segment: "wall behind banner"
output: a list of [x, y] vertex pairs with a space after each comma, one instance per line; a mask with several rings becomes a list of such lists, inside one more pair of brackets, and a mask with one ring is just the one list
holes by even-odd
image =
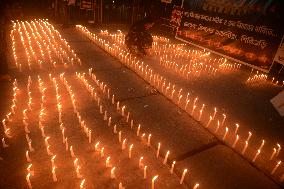
[[262, 69], [269, 70], [272, 64], [276, 52], [284, 32], [283, 25], [283, 18], [284, 7], [283, 0], [199, 0], [184, 1], [184, 10], [181, 25], [177, 32], [177, 37], [233, 58], [248, 64]]

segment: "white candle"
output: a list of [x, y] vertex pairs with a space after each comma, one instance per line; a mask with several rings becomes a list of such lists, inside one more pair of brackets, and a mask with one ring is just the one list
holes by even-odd
[[144, 166], [144, 177], [142, 178], [146, 179], [147, 177], [147, 166]]
[[106, 159], [106, 164], [105, 162], [106, 167], [111, 167], [110, 162], [110, 157], [109, 155]]
[[131, 130], [133, 127], [133, 120], [131, 120]]
[[279, 155], [281, 148], [280, 144], [277, 143], [278, 149], [277, 150], [276, 157]]
[[250, 131], [246, 141], [250, 142], [248, 141], [251, 139], [252, 133]]
[[166, 155], [164, 159], [163, 164], [166, 164], [167, 162], [167, 161], [170, 151], [167, 151]]
[[87, 139], [89, 139], [89, 143], [91, 143], [91, 130], [89, 130], [88, 134], [89, 138]]
[[27, 162], [31, 162], [30, 156], [29, 155], [29, 151], [27, 149], [26, 154], [26, 158]]
[[262, 142], [259, 148], [259, 150], [263, 150], [262, 149], [265, 143], [265, 140], [262, 140]]
[[84, 187], [85, 179], [83, 179], [80, 184], [80, 189], [83, 189]]
[[271, 172], [271, 175], [273, 175], [276, 171], [279, 166], [280, 166], [281, 162], [282, 161], [278, 161], [278, 162], [275, 166]]
[[73, 150], [73, 146], [70, 146], [70, 151], [71, 157], [76, 157]]
[[143, 167], [143, 162], [142, 164], [143, 158], [144, 157], [140, 157], [139, 162], [139, 168]]
[[275, 157], [276, 153], [276, 149], [274, 148], [273, 147], [273, 151], [269, 159], [270, 160], [271, 160]]
[[3, 148], [6, 148], [10, 146], [8, 145], [7, 145], [4, 138], [2, 138], [2, 144]]
[[136, 135], [139, 136], [141, 126], [140, 123], [137, 129]]
[[77, 166], [76, 170], [76, 174], [77, 178], [82, 178], [82, 176], [80, 172], [80, 166]]
[[210, 118], [206, 126], [206, 128], [208, 128], [213, 118], [212, 117], [211, 115]]
[[95, 145], [95, 151], [98, 151], [99, 150], [99, 146], [100, 142], [97, 142]]
[[245, 145], [242, 151], [242, 154], [243, 156], [248, 146], [248, 141], [245, 141]]
[[129, 155], [128, 153], [129, 157], [130, 159], [132, 155], [132, 152], [133, 144], [131, 144], [129, 148]]
[[46, 137], [45, 139], [45, 143], [46, 147], [49, 146], [48, 139], [51, 137]]
[[223, 139], [223, 142], [225, 140], [228, 132], [228, 127], [224, 128], [226, 129], [224, 135], [222, 139]]
[[115, 174], [114, 170], [115, 172], [115, 168], [114, 166], [111, 170], [111, 178], [114, 179], [115, 179]]
[[236, 136], [239, 126], [239, 124], [236, 124], [235, 130], [234, 134], [235, 133]]
[[235, 148], [236, 145], [239, 139], [239, 136], [237, 134], [232, 147]]
[[217, 111], [217, 110], [216, 106], [214, 109], [214, 113], [212, 119], [214, 119], [216, 115]]
[[54, 155], [54, 157], [53, 155], [51, 159], [52, 167], [56, 166], [55, 165], [54, 161], [56, 157], [56, 155]]
[[26, 177], [26, 179], [29, 189], [32, 189], [32, 186], [30, 180], [30, 175], [32, 174], [28, 173]]
[[182, 176], [180, 180], [180, 184], [182, 184], [184, 180], [185, 176], [187, 172], [187, 169], [184, 169]]
[[174, 168], [176, 161], [173, 161], [171, 168], [170, 173], [173, 174]]
[[258, 149], [252, 161], [253, 162], [255, 162], [257, 158], [261, 151], [259, 150]]
[[111, 117], [109, 117], [108, 122], [108, 126], [112, 125], [111, 124]]
[[155, 181], [158, 177], [158, 175], [157, 175], [153, 177], [152, 180], [152, 185], [151, 189], [155, 189]]
[[219, 119], [217, 122], [217, 126], [215, 130], [215, 133], [217, 133], [219, 129], [220, 125]]
[[104, 147], [102, 147], [100, 153], [101, 157], [105, 156], [104, 155]]
[[194, 189], [196, 189], [200, 186], [198, 185], [200, 184], [196, 183], [193, 188]]
[[122, 149], [123, 151], [126, 147], [126, 139], [124, 139], [122, 143]]
[[151, 138], [151, 134], [149, 134], [148, 138], [147, 145], [150, 146]]
[[158, 143], [158, 148], [157, 149], [156, 156], [158, 159], [160, 151], [161, 143]]
[[67, 152], [69, 149], [67, 136], [65, 139], [65, 148]]
[[130, 112], [128, 112], [126, 120], [127, 124], [128, 123], [130, 115]]
[[52, 168], [53, 180], [55, 182], [57, 182], [56, 172], [55, 171], [55, 167]]
[[119, 189], [125, 189], [125, 187], [123, 187], [122, 183], [119, 183]]
[[120, 144], [121, 142], [121, 135], [122, 131], [119, 131], [119, 136], [118, 134], [119, 142]]
[[113, 130], [114, 134], [118, 133], [117, 132], [117, 125], [114, 125]]

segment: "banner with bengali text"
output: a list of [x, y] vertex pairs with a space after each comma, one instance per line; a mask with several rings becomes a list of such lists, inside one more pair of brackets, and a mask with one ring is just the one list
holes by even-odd
[[283, 34], [283, 16], [284, 8], [282, 0], [204, 0], [192, 0], [184, 2], [184, 9], [180, 26], [176, 34], [176, 37], [202, 47], [234, 59], [235, 60], [263, 70], [269, 70], [272, 64], [273, 60], [282, 38]]

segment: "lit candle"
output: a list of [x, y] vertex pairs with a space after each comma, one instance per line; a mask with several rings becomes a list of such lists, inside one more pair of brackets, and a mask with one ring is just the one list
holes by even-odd
[[185, 176], [187, 172], [187, 169], [184, 169], [182, 176], [180, 180], [180, 184], [182, 184], [184, 180]]
[[114, 170], [115, 172], [115, 168], [114, 166], [111, 170], [111, 178], [114, 179], [115, 179], [115, 174]]
[[83, 189], [84, 187], [85, 179], [83, 179], [80, 184], [80, 189]]
[[261, 147], [260, 145], [259, 150], [263, 150], [262, 149], [265, 143], [265, 140], [262, 140]]
[[257, 152], [254, 157], [252, 161], [253, 162], [255, 162], [257, 158], [261, 151], [259, 150], [257, 150]]
[[236, 145], [239, 139], [239, 136], [237, 134], [232, 147], [235, 148]]
[[146, 179], [147, 177], [147, 166], [144, 166], [144, 177], [142, 178]]
[[106, 159], [106, 164], [105, 162], [106, 166], [107, 167], [111, 167], [110, 162], [110, 157], [109, 155]]
[[125, 189], [125, 187], [123, 187], [122, 183], [119, 183], [119, 189]]
[[250, 131], [246, 141], [250, 142], [248, 141], [251, 139], [252, 133]]
[[133, 144], [131, 144], [129, 148], [129, 155], [128, 153], [129, 157], [130, 159], [132, 155], [132, 152]]
[[2, 144], [3, 148], [6, 148], [10, 145], [7, 145], [4, 138], [2, 138]]
[[102, 147], [100, 151], [100, 154], [102, 158], [104, 155], [104, 147]]
[[99, 150], [99, 146], [100, 142], [97, 142], [95, 145], [95, 151], [98, 151]]
[[124, 139], [122, 143], [122, 149], [123, 151], [126, 147], [126, 139]]
[[167, 151], [166, 155], [164, 159], [163, 164], [166, 164], [167, 162], [167, 161], [170, 151]]
[[54, 157], [53, 155], [51, 159], [52, 167], [56, 166], [55, 165], [54, 161], [56, 157], [56, 155], [54, 155]]
[[223, 139], [223, 142], [225, 140], [228, 132], [228, 127], [224, 128], [226, 129], [224, 135], [222, 139]]
[[67, 152], [69, 149], [67, 136], [65, 139], [65, 148]]
[[111, 124], [111, 117], [109, 117], [108, 122], [108, 126], [112, 125]]
[[91, 143], [91, 131], [90, 129], [88, 134], [89, 138], [89, 143]]
[[277, 143], [278, 149], [277, 150], [276, 157], [279, 155], [281, 148], [280, 144]]
[[211, 115], [210, 118], [206, 126], [206, 128], [208, 128], [213, 118], [212, 117]]
[[226, 118], [226, 116], [227, 115], [223, 114], [223, 119], [221, 125], [222, 126], [223, 126]]
[[76, 174], [77, 178], [82, 178], [82, 176], [80, 172], [80, 166], [77, 166], [76, 170]]
[[271, 172], [271, 175], [273, 175], [276, 171], [279, 166], [280, 166], [281, 162], [282, 161], [278, 161], [278, 162], [275, 166]]
[[30, 156], [29, 155], [29, 151], [27, 149], [26, 154], [26, 158], [27, 162], [31, 162]]
[[143, 158], [144, 157], [140, 157], [139, 162], [139, 168], [143, 167], [144, 166], [142, 162]]
[[26, 177], [26, 179], [29, 189], [32, 189], [32, 186], [30, 180], [30, 175], [32, 174], [28, 173]]
[[243, 156], [248, 146], [248, 141], [245, 141], [245, 145], [242, 151], [242, 154]]
[[200, 184], [196, 183], [193, 188], [194, 189], [196, 189], [200, 186], [198, 185]]
[[151, 138], [151, 134], [149, 134], [147, 142], [147, 146], [150, 146]]
[[176, 161], [173, 161], [171, 168], [170, 173], [173, 174], [174, 168]]
[[236, 124], [235, 130], [234, 134], [235, 133], [236, 136], [239, 126], [239, 124]]
[[157, 175], [153, 177], [152, 180], [152, 188], [150, 189], [155, 189], [155, 181], [158, 177], [158, 175]]
[[57, 179], [55, 169], [55, 165], [52, 169], [53, 181], [56, 182], [57, 182]]
[[130, 112], [128, 112], [126, 120], [127, 124], [128, 123], [130, 115]]
[[121, 135], [122, 131], [119, 131], [119, 136], [118, 134], [119, 142], [120, 144], [121, 142]]
[[137, 129], [136, 135], [139, 136], [141, 126], [140, 123]]
[[212, 119], [214, 119], [216, 115], [217, 111], [217, 110], [216, 106], [214, 109], [214, 113]]
[[275, 157], [276, 153], [276, 149], [274, 148], [273, 147], [273, 151], [269, 159], [270, 160], [271, 160]]
[[220, 125], [219, 119], [217, 122], [217, 126], [215, 130], [215, 133], [217, 133], [219, 129]]
[[73, 146], [70, 146], [70, 151], [71, 157], [76, 157], [73, 150]]
[[113, 130], [114, 134], [118, 133], [117, 132], [117, 125], [114, 125]]
[[158, 159], [160, 151], [161, 143], [158, 143], [158, 148], [157, 149], [156, 156]]

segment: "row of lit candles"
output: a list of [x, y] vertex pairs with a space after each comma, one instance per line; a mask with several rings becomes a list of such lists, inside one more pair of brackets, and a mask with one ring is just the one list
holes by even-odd
[[[125, 119], [126, 124], [130, 124], [131, 131], [133, 129], [134, 125], [134, 121], [132, 118], [130, 122], [130, 112], [126, 112], [126, 106], [122, 106], [118, 100], [116, 103], [114, 94], [111, 94], [109, 89], [106, 84], [102, 81], [97, 80], [95, 74], [92, 73], [92, 69], [89, 69], [89, 74], [90, 76], [95, 82], [98, 87], [102, 92], [102, 93], [107, 95], [107, 97], [116, 108], [117, 112], [122, 115]], [[77, 77], [83, 82], [86, 88], [90, 93], [92, 97], [96, 100], [98, 100], [97, 93], [94, 92], [94, 87], [89, 83], [84, 74], [77, 73]], [[147, 146], [151, 146], [151, 141], [152, 137], [153, 137], [151, 133], [146, 136], [146, 134], [141, 132], [142, 128], [140, 124], [138, 124], [137, 128], [135, 131], [135, 135], [140, 138], [143, 143], [145, 137], [146, 139], [146, 144]], [[118, 133], [119, 142], [122, 143], [122, 149], [125, 149], [125, 142], [127, 139], [122, 140], [121, 137], [121, 131], [117, 132], [117, 127], [114, 123], [113, 128], [114, 135]], [[168, 160], [170, 153], [169, 149], [163, 159], [163, 163], [165, 166], [168, 162]], [[181, 185], [184, 181], [185, 177], [188, 170], [184, 169], [183, 173], [180, 179], [180, 183]], [[104, 116], [104, 120], [108, 121], [108, 126], [111, 126], [111, 117], [107, 117], [106, 111], [105, 110]], [[156, 156], [158, 159], [160, 156], [161, 143], [159, 142], [157, 147]], [[170, 173], [173, 174], [174, 169], [176, 162], [177, 161], [173, 161], [171, 166]], [[142, 167], [143, 162], [142, 164], [143, 157], [140, 157], [139, 162], [139, 167]], [[132, 143], [129, 147], [129, 157], [131, 157], [131, 151], [133, 147]], [[146, 178], [146, 172], [147, 166], [144, 166], [144, 178]], [[194, 186], [194, 189], [196, 189], [199, 185], [197, 182]], [[101, 105], [100, 108], [100, 113], [103, 114], [102, 107]], [[153, 179], [155, 178], [154, 176]]]
[[[15, 35], [17, 30], [20, 38], [21, 38], [21, 42], [24, 47], [26, 53], [29, 69], [31, 69], [32, 61], [38, 64], [40, 68], [42, 68], [42, 64], [46, 62], [50, 62], [56, 68], [56, 62], [58, 58], [66, 68], [70, 62], [73, 66], [73, 63], [77, 63], [81, 64], [80, 60], [68, 44], [61, 36], [57, 30], [55, 30], [53, 26], [46, 21], [40, 20], [41, 21], [21, 22], [13, 22], [13, 30], [11, 31], [12, 47], [14, 57], [16, 65], [21, 72], [23, 66], [17, 62], [18, 58], [16, 54]], [[34, 49], [38, 49], [37, 54]], [[50, 55], [53, 54], [53, 56]]]
[[[178, 99], [178, 105], [184, 109], [185, 108], [180, 105], [185, 103], [187, 107], [189, 101], [188, 94], [186, 99], [180, 92], [179, 95], [174, 96], [175, 91], [179, 91], [183, 90], [182, 89], [178, 90], [175, 89], [175, 87], [170, 88], [171, 83], [169, 81], [166, 90], [167, 93], [167, 88], [171, 90], [170, 94], [172, 94], [170, 96], [163, 91], [163, 87], [167, 85], [165, 85], [165, 78], [162, 77], [164, 79], [164, 83], [161, 87], [158, 83], [162, 83], [154, 79], [160, 77], [158, 74], [153, 74], [153, 70], [150, 69], [149, 65], [145, 65], [142, 63], [138, 61], [134, 62], [135, 58], [133, 58], [127, 54], [128, 53], [123, 51], [121, 52], [116, 52], [118, 58], [125, 64], [132, 68], [134, 68], [133, 70], [144, 78], [154, 86], [158, 89], [162, 91], [165, 95], [172, 99]], [[76, 27], [81, 30], [80, 31], [88, 36], [91, 40], [107, 50], [107, 51], [111, 48], [107, 47], [102, 43], [108, 43], [103, 40], [104, 39], [100, 39], [97, 37], [92, 37], [96, 35], [91, 33], [87, 30], [88, 29], [78, 26]], [[261, 148], [257, 148], [256, 152], [252, 159], [250, 159], [250, 161], [255, 162], [260, 153], [262, 148], [264, 144], [263, 145], [263, 141], [261, 144]], [[235, 138], [234, 141], [233, 146], [236, 146], [236, 143], [239, 141], [240, 137], [239, 135], [235, 134]], [[192, 111], [192, 116], [197, 107], [196, 103], [193, 103], [191, 113]], [[204, 110], [203, 104], [199, 111], [199, 117], [201, 117]], [[246, 149], [248, 145], [248, 141], [247, 141], [243, 149], [245, 148]], [[277, 144], [279, 153], [281, 148], [279, 144]], [[180, 103], [182, 98], [185, 99], [184, 103]], [[245, 153], [239, 152], [244, 156], [245, 156]], [[217, 129], [217, 132], [222, 130]], [[210, 118], [208, 122], [211, 122], [209, 121], [213, 118]], [[278, 160], [277, 165], [279, 165], [279, 161]], [[111, 52], [109, 53], [113, 54], [115, 53]], [[214, 111], [215, 113], [216, 111], [216, 107]], [[226, 139], [226, 137], [222, 137], [222, 138]], [[272, 153], [273, 154], [275, 150], [273, 150]], [[129, 57], [127, 59], [126, 56], [128, 56]], [[215, 134], [218, 136], [216, 132]], [[229, 127], [228, 129], [225, 130], [229, 130]], [[117, 47], [116, 50], [118, 49]]]

